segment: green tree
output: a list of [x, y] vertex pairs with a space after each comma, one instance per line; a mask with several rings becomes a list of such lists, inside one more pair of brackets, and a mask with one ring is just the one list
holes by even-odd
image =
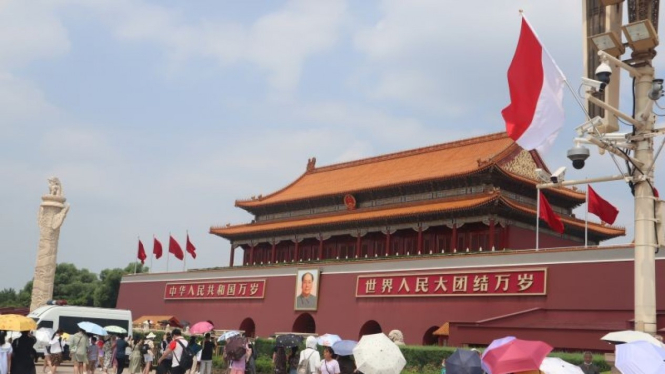
[[67, 300], [69, 305], [92, 306], [94, 305], [93, 295], [99, 284], [99, 280], [96, 274], [92, 273], [86, 269], [78, 269], [75, 265], [68, 263], [57, 264], [55, 277], [53, 299], [56, 300]]
[[109, 308], [115, 308], [116, 306], [122, 276], [126, 274], [133, 274], [136, 269], [136, 273], [143, 273], [148, 272], [149, 268], [138, 263], [131, 263], [123, 269], [116, 268], [114, 269], [105, 269], [100, 274], [100, 283], [94, 293], [94, 306]]
[[13, 307], [18, 306], [18, 292], [12, 288], [6, 288], [0, 291], [0, 307]]

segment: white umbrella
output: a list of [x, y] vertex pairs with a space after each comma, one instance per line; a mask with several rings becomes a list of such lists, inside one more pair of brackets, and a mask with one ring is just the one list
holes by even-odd
[[353, 353], [358, 370], [366, 374], [399, 374], [406, 364], [406, 361], [398, 346], [383, 333], [364, 335], [359, 342], [357, 346], [353, 349]]
[[663, 347], [663, 344], [651, 335], [643, 332], [630, 330], [621, 331], [613, 332], [607, 334], [601, 338], [601, 340], [618, 343], [628, 343], [636, 341], [646, 341], [650, 343], [659, 347]]
[[333, 344], [337, 342], [342, 340], [340, 336], [332, 334], [327, 334], [322, 335], [317, 338], [317, 341], [318, 345], [332, 347]]
[[665, 349], [657, 347], [654, 345], [644, 341], [636, 341], [631, 343], [621, 344], [616, 346], [616, 357], [615, 366], [624, 374], [660, 374], [665, 373]]
[[219, 342], [227, 340], [232, 337], [235, 336], [240, 335], [240, 332], [231, 330], [232, 331], [227, 331], [223, 333], [223, 334], [219, 336], [218, 341]]
[[127, 332], [127, 330], [119, 326], [114, 325], [110, 325], [103, 328], [109, 333], [118, 334], [126, 334]]
[[565, 361], [559, 358], [547, 357], [543, 361], [539, 369], [546, 374], [584, 374], [581, 368]]
[[48, 344], [49, 344], [52, 337], [54, 333], [53, 329], [49, 328], [42, 327], [35, 331], [34, 335], [36, 339], [39, 343]]

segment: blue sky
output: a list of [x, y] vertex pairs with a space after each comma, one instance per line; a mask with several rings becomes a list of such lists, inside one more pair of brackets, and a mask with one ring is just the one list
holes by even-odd
[[[4, 212], [0, 217], [0, 252], [13, 261], [0, 272], [1, 287], [20, 287], [32, 277], [39, 232], [35, 221], [41, 195], [47, 193], [47, 178], [53, 174], [61, 179], [71, 210], [61, 232], [58, 260], [99, 272], [103, 268], [124, 266], [135, 257], [138, 235], [150, 252], [153, 234], [166, 243], [170, 232], [183, 243], [187, 229], [200, 256], [187, 267], [227, 266], [229, 243], [207, 233], [210, 226], [250, 221], [250, 215], [232, 206], [235, 199], [270, 193], [290, 183], [305, 170], [307, 159], [314, 156], [323, 165], [504, 130], [500, 112], [509, 102], [506, 73], [516, 45], [520, 22], [517, 9], [523, 8], [539, 35], [576, 90], [582, 74], [581, 4], [575, 0], [518, 1], [368, 1], [226, 1], [66, 0], [0, 0], [0, 170]], [[570, 164], [564, 156], [583, 117], [570, 92], [566, 92], [566, 126], [545, 158], [551, 169]], [[602, 196], [620, 206], [619, 225], [629, 226], [629, 235], [617, 242], [632, 241], [632, 197], [620, 181], [596, 186]], [[568, 179], [617, 174], [612, 160], [593, 151], [588, 168], [577, 172], [568, 167]], [[152, 264], [156, 271], [166, 270], [164, 259]], [[172, 260], [170, 270], [182, 268]], [[628, 111], [628, 96], [621, 107]]]

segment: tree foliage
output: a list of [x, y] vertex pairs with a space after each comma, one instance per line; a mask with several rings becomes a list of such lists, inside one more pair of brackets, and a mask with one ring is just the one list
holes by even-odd
[[[116, 304], [121, 279], [124, 274], [141, 273], [148, 272], [149, 268], [138, 263], [131, 263], [124, 268], [104, 269], [98, 276], [87, 269], [78, 269], [74, 264], [66, 263], [57, 264], [55, 275], [53, 300], [66, 300], [68, 305], [91, 306], [114, 308]], [[31, 300], [31, 294], [33, 281], [31, 279], [20, 291], [12, 288], [7, 288], [0, 290], [0, 307], [29, 307]]]

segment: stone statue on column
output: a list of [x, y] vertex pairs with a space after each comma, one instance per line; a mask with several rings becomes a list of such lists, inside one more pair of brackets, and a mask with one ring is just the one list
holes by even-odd
[[70, 207], [64, 204], [66, 200], [64, 196], [62, 186], [58, 178], [52, 177], [48, 179], [49, 185], [49, 193], [43, 196], [38, 215], [38, 223], [40, 230], [40, 236], [36, 263], [33, 281], [32, 297], [30, 308], [31, 311], [41, 306], [46, 305], [46, 301], [53, 299], [53, 293], [55, 276], [55, 272], [57, 264], [57, 253], [60, 230], [60, 228], [65, 219]]

